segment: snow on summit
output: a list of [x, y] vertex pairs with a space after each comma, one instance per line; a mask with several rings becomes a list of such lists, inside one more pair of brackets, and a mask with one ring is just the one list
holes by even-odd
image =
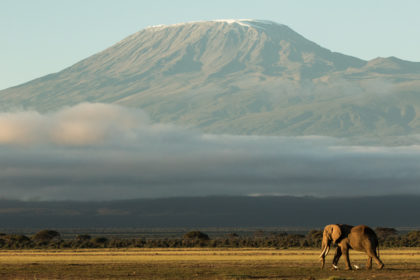
[[219, 20], [200, 21], [186, 22], [167, 25], [160, 25], [148, 26], [147, 29], [152, 28], [161, 28], [174, 27], [178, 27], [184, 25], [191, 24], [210, 23], [214, 22], [219, 23], [238, 24], [242, 26], [258, 28], [263, 28], [262, 24], [263, 25], [282, 25], [275, 22], [266, 20], [246, 19], [217, 19]]

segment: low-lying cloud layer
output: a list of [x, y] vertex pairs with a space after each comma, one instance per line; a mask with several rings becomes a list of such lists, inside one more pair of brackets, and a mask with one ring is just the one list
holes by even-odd
[[253, 136], [207, 135], [194, 130], [168, 125], [150, 123], [146, 114], [142, 111], [111, 105], [85, 103], [48, 114], [33, 112], [0, 113], [0, 197], [16, 199], [101, 200], [156, 197], [218, 195], [283, 195], [356, 196], [363, 195], [420, 193], [420, 147], [415, 145], [395, 147], [365, 146], [346, 146], [346, 140], [326, 137], [275, 137]]

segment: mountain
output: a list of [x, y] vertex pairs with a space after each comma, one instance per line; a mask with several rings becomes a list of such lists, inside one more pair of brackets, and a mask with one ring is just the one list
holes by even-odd
[[392, 227], [420, 227], [418, 216], [420, 196], [403, 196], [345, 197], [316, 198], [312, 197], [228, 197], [187, 197], [152, 199], [139, 199], [131, 200], [95, 202], [49, 201], [23, 201], [1, 200], [0, 207], [1, 230], [13, 228], [103, 228], [150, 228], [161, 227], [165, 228], [174, 227], [180, 228], [187, 227], [193, 228], [200, 227], [228, 227], [232, 228], [247, 227], [275, 227], [320, 228], [329, 223], [366, 224], [373, 226]]
[[150, 27], [135, 33], [107, 49], [57, 73], [51, 74], [18, 86], [0, 91], [0, 102], [2, 108], [26, 108], [41, 111], [50, 111], [66, 105], [72, 105], [82, 102], [97, 102], [112, 103], [144, 109], [155, 122], [169, 122], [196, 128], [213, 133], [283, 135], [377, 136], [388, 135], [403, 135], [420, 133], [420, 63], [404, 61], [394, 57], [374, 59], [367, 61], [328, 50], [306, 39], [287, 26], [268, 21], [254, 20], [217, 20]]

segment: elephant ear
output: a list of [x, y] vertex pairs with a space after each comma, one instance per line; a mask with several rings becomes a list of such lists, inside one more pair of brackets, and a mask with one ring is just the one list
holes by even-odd
[[332, 225], [331, 226], [332, 230], [331, 234], [331, 238], [333, 242], [333, 243], [337, 243], [335, 242], [341, 237], [342, 233], [341, 229], [339, 225], [334, 225], [336, 224]]

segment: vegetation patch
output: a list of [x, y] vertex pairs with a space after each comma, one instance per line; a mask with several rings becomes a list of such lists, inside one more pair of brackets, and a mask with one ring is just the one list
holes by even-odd
[[[30, 237], [20, 234], [0, 234], [0, 249], [60, 249], [71, 248], [75, 249], [102, 248], [192, 248], [196, 247], [203, 248], [272, 248], [276, 249], [293, 248], [320, 248], [322, 239], [322, 230], [310, 230], [305, 234], [301, 234], [282, 232], [267, 232], [259, 230], [252, 235], [241, 236], [236, 233], [228, 233], [223, 236], [212, 237], [205, 233], [200, 231], [191, 231], [184, 234], [180, 237], [163, 238], [147, 237], [121, 238], [115, 237], [93, 236], [86, 234], [80, 234], [71, 239], [63, 239], [59, 231], [49, 230], [42, 230]], [[403, 234], [391, 228], [377, 228], [376, 230], [380, 244], [380, 248], [420, 247], [420, 231], [413, 231]]]

